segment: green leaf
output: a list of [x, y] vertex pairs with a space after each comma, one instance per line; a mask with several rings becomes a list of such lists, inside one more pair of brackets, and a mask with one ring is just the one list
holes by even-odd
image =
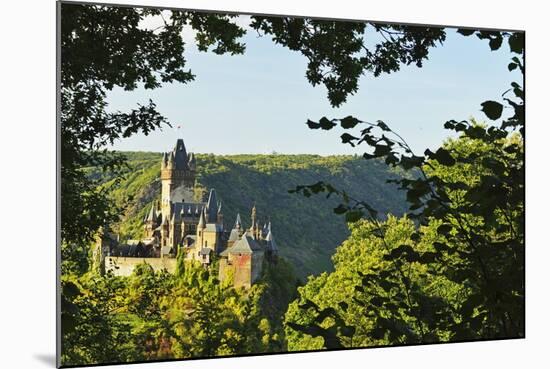
[[501, 117], [503, 109], [503, 105], [497, 102], [493, 101], [486, 101], [481, 104], [482, 106], [482, 110], [489, 119], [494, 120], [498, 119]]
[[520, 32], [515, 32], [509, 37], [508, 41], [510, 48], [511, 52], [521, 54], [523, 53], [524, 45], [524, 34]]
[[494, 38], [491, 38], [489, 45], [492, 51], [499, 49], [501, 47], [503, 39], [501, 35], [500, 34]]
[[352, 210], [347, 212], [345, 218], [346, 218], [346, 222], [351, 223], [355, 222], [361, 219], [364, 214], [363, 213], [361, 210]]
[[340, 120], [340, 121], [342, 128], [346, 129], [353, 128], [361, 121], [351, 116], [348, 116], [344, 118]]
[[321, 127], [319, 123], [314, 122], [308, 119], [306, 123], [310, 129], [319, 129]]
[[443, 235], [448, 235], [448, 233], [452, 230], [452, 226], [449, 224], [441, 224], [437, 229], [437, 233]]
[[350, 209], [342, 204], [340, 204], [335, 208], [334, 207], [333, 212], [337, 214], [343, 214], [347, 212]]
[[440, 148], [434, 153], [429, 150], [426, 150], [425, 154], [429, 156], [432, 159], [436, 160], [441, 164], [447, 166], [451, 166], [455, 164], [455, 159], [453, 158], [448, 150], [441, 148]]
[[324, 117], [320, 119], [319, 123], [320, 127], [324, 130], [329, 130], [336, 126], [336, 123], [333, 122], [325, 117]]
[[464, 36], [468, 36], [472, 35], [475, 31], [476, 30], [470, 29], [458, 28], [457, 31], [458, 33], [464, 35]]
[[358, 140], [358, 138], [347, 133], [345, 133], [341, 135], [341, 139], [344, 144], [348, 143], [352, 146], [355, 147], [354, 141]]
[[508, 66], [509, 71], [511, 71], [515, 70], [518, 66], [518, 64], [511, 62], [513, 63], [509, 63]]
[[379, 120], [377, 122], [378, 127], [384, 131], [391, 131], [391, 130], [383, 121]]

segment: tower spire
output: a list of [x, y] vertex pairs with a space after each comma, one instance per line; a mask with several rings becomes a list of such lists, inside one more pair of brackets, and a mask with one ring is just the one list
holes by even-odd
[[256, 224], [256, 208], [255, 203], [252, 208], [251, 217], [252, 228], [255, 228]]
[[241, 220], [240, 213], [237, 213], [236, 221], [234, 227], [234, 229], [240, 229], [242, 228], [242, 224]]
[[207, 219], [208, 223], [212, 223], [216, 222], [217, 218], [217, 205], [218, 205], [216, 193], [215, 189], [211, 189], [210, 191], [208, 200], [207, 205]]
[[203, 229], [206, 228], [205, 211], [204, 209], [203, 211], [201, 211], [200, 217], [199, 221], [198, 226], [199, 229]]

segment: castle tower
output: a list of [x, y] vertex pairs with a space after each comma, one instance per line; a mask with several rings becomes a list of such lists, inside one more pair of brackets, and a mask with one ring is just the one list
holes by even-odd
[[162, 221], [161, 224], [161, 246], [166, 247], [164, 246], [168, 246], [169, 234], [169, 221], [167, 217], [163, 215]]
[[265, 238], [266, 244], [266, 250], [268, 258], [272, 261], [276, 261], [277, 260], [278, 248], [273, 237], [272, 231], [271, 228], [271, 222], [269, 222], [269, 224], [267, 228], [267, 234]]
[[250, 231], [251, 235], [254, 239], [258, 240], [261, 238], [260, 235], [261, 231], [257, 218], [257, 213], [255, 203], [254, 205], [251, 214], [251, 226]]
[[161, 194], [161, 210], [162, 214], [170, 219], [172, 216], [171, 212], [172, 208], [171, 203], [189, 201], [193, 200], [193, 189], [195, 181], [195, 175], [196, 167], [194, 155], [188, 155], [184, 144], [183, 139], [178, 139], [175, 148], [170, 152], [164, 154], [161, 163], [161, 181], [162, 185]]
[[144, 222], [145, 233], [145, 237], [150, 238], [148, 237], [153, 237], [154, 230], [158, 224], [156, 224], [157, 218], [156, 205], [155, 201], [152, 205], [150, 210]]
[[227, 246], [228, 248], [232, 247], [234, 243], [238, 241], [240, 239], [244, 232], [239, 212], [237, 215], [235, 224], [231, 231], [228, 239]]
[[169, 241], [168, 246], [169, 246], [175, 250], [181, 239], [180, 237], [181, 235], [181, 220], [177, 217], [175, 216], [177, 215], [174, 211], [169, 225]]
[[196, 238], [199, 246], [202, 247], [204, 240], [204, 231], [206, 228], [206, 224], [205, 213], [204, 208], [202, 212], [201, 210], [199, 221], [197, 227], [197, 233]]

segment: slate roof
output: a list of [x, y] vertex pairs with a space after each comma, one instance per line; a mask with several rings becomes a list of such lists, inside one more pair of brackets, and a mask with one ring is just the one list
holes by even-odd
[[181, 217], [182, 211], [185, 217], [198, 217], [205, 206], [205, 203], [178, 202], [172, 204], [173, 208], [173, 212]]
[[[245, 254], [251, 254], [251, 253], [263, 251], [262, 247], [247, 233], [245, 233], [240, 240], [231, 247], [225, 250], [219, 255], [224, 256], [229, 253], [234, 254], [244, 253]], [[222, 254], [227, 251], [225, 255]]]
[[151, 252], [151, 248], [145, 247], [140, 243], [136, 244], [128, 245], [120, 245], [113, 251], [114, 256], [129, 257], [149, 257]]
[[242, 228], [242, 224], [240, 214], [238, 213], [236, 218], [236, 222], [235, 223], [234, 228]]
[[173, 150], [173, 154], [175, 169], [182, 170], [184, 170], [189, 169], [188, 164], [188, 159], [186, 150], [183, 139], [178, 139], [175, 147]]
[[231, 230], [228, 240], [228, 242], [234, 242], [238, 240], [240, 235], [239, 234], [239, 230], [235, 228]]
[[155, 208], [156, 208], [156, 204], [154, 202], [152, 205], [149, 213], [145, 220], [146, 221], [151, 221], [149, 222], [156, 221], [157, 216]]
[[271, 230], [269, 230], [265, 240], [266, 240], [267, 244], [267, 248], [272, 251], [277, 251], [278, 249], [278, 248], [273, 237]]
[[200, 214], [200, 220], [199, 218], [198, 228], [203, 229], [206, 227], [205, 214], [204, 216], [205, 211], [203, 209]]
[[215, 189], [211, 189], [209, 194], [209, 198], [206, 206], [207, 208], [207, 220], [209, 223], [213, 223], [217, 221], [217, 209], [218, 205], [216, 193]]

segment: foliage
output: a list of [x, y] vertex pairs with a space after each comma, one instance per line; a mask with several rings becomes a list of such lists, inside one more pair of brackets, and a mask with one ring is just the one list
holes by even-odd
[[[358, 91], [358, 81], [361, 75], [366, 72], [372, 73], [375, 77], [383, 73], [397, 72], [402, 65], [416, 64], [419, 68], [427, 57], [430, 48], [446, 39], [445, 29], [437, 27], [426, 27], [365, 22], [337, 21], [295, 17], [275, 17], [253, 16], [251, 26], [261, 35], [270, 35], [274, 42], [294, 51], [298, 51], [308, 59], [306, 75], [309, 82], [314, 86], [322, 84], [326, 87], [330, 103], [334, 106], [341, 106], [346, 100], [348, 95]], [[366, 32], [371, 29], [374, 33]]]
[[[107, 113], [106, 92], [118, 86], [130, 91], [141, 85], [147, 89], [159, 88], [162, 83], [176, 82], [185, 83], [193, 80], [193, 74], [185, 69], [184, 44], [181, 34], [184, 26], [188, 24], [198, 32], [196, 39], [200, 50], [205, 51], [212, 47], [215, 53], [242, 53], [245, 47], [235, 40], [244, 34], [243, 30], [229, 21], [231, 16], [172, 11], [167, 21], [161, 10], [148, 8], [116, 7], [80, 4], [61, 4], [61, 158], [61, 219], [62, 257], [65, 273], [74, 272], [83, 273], [87, 269], [86, 246], [93, 238], [95, 233], [102, 225], [110, 223], [116, 219], [120, 209], [112, 206], [106, 196], [107, 189], [86, 175], [84, 168], [93, 166], [118, 178], [119, 170], [124, 168], [125, 156], [104, 150], [106, 145], [139, 132], [146, 134], [168, 123], [151, 101], [128, 112]], [[154, 16], [162, 18], [164, 24], [156, 29], [147, 29], [141, 26], [142, 21]]]
[[[381, 238], [377, 233], [379, 229], [374, 223], [363, 220], [350, 224], [351, 236], [338, 247], [333, 257], [335, 271], [310, 278], [305, 286], [298, 288], [300, 298], [291, 303], [285, 318], [289, 349], [294, 351], [326, 348], [378, 346], [399, 343], [423, 342], [447, 340], [450, 332], [436, 323], [453, 317], [452, 308], [465, 290], [461, 285], [427, 273], [427, 267], [420, 260], [402, 265], [390, 259], [393, 254], [413, 245], [426, 253], [433, 250], [432, 244], [442, 237], [436, 233], [438, 222], [422, 228], [425, 236], [421, 242], [414, 244], [409, 238], [415, 231], [415, 225], [410, 219], [390, 217], [381, 225], [385, 231], [385, 237]], [[318, 333], [331, 328], [338, 334], [333, 341], [322, 340], [319, 334], [314, 334], [310, 327], [317, 327]], [[420, 321], [410, 312], [414, 309], [422, 311]], [[332, 309], [331, 314], [324, 316], [317, 312]], [[348, 328], [342, 332], [338, 332], [339, 324]]]
[[[385, 340], [383, 344], [430, 342], [446, 337], [451, 340], [524, 337], [524, 147], [524, 92], [519, 83], [513, 82], [511, 89], [503, 94], [503, 100], [513, 112], [497, 126], [486, 126], [473, 122], [451, 120], [445, 123], [445, 128], [459, 132], [459, 139], [446, 141], [435, 153], [427, 149], [423, 156], [415, 155], [405, 140], [383, 122], [370, 123], [351, 117], [306, 122], [310, 128], [330, 130], [339, 124], [344, 130], [362, 126], [360, 135], [342, 134], [342, 143], [353, 145], [367, 144], [373, 150], [364, 154], [365, 159], [383, 159], [387, 165], [420, 171], [420, 177], [389, 180], [406, 192], [410, 216], [422, 226], [411, 232], [408, 240], [393, 248], [389, 242], [393, 226], [378, 222], [376, 209], [369, 202], [356, 199], [323, 180], [312, 185], [299, 186], [293, 191], [309, 196], [318, 192], [339, 196], [343, 202], [333, 209], [336, 214], [345, 214], [349, 223], [367, 217], [386, 254], [382, 257], [391, 263], [389, 267], [356, 272], [362, 279], [357, 289], [363, 296], [353, 301], [365, 309], [363, 316], [376, 316], [370, 338]], [[311, 331], [311, 321], [322, 324], [320, 306], [328, 305], [324, 299], [317, 304], [311, 301], [298, 307], [304, 312], [315, 310], [309, 321], [289, 324], [288, 328], [315, 337], [322, 337], [324, 347], [340, 346], [347, 342], [346, 336], [326, 337], [337, 328], [347, 327], [342, 320], [334, 319], [331, 326], [316, 325], [317, 331]], [[508, 70], [520, 69], [523, 73], [523, 35], [516, 33], [474, 32], [459, 30], [463, 34], [475, 34], [481, 39], [489, 39], [491, 50], [498, 49], [506, 38], [514, 56]], [[426, 277], [438, 278], [465, 288], [458, 294], [428, 295], [422, 288], [424, 276], [410, 276], [417, 264], [424, 265]], [[492, 120], [501, 119], [505, 105], [494, 101], [485, 101], [481, 110]], [[437, 224], [436, 232], [440, 238], [431, 241], [431, 249], [421, 247], [428, 234], [425, 228]], [[340, 317], [342, 313], [333, 310], [333, 316]], [[380, 313], [382, 308], [390, 310], [389, 314]], [[306, 297], [308, 289], [304, 287], [303, 293]], [[303, 347], [299, 339], [296, 347]], [[459, 294], [464, 298], [455, 300]]]
[[262, 279], [249, 290], [236, 290], [229, 286], [222, 286], [211, 272], [198, 263], [188, 263], [176, 273], [156, 272], [146, 263], [137, 266], [130, 277], [115, 277], [110, 274], [102, 276], [92, 272], [80, 277], [65, 277], [63, 281], [63, 295], [64, 313], [62, 359], [63, 365], [79, 365], [117, 362], [239, 354], [254, 352], [277, 352], [287, 350], [281, 320], [290, 299], [294, 296], [297, 280], [285, 259], [279, 259], [278, 263], [266, 266]]
[[[101, 225], [112, 225], [123, 215], [116, 231], [138, 237], [145, 210], [158, 195], [158, 154], [124, 154], [105, 150], [106, 145], [139, 132], [146, 134], [169, 124], [152, 101], [127, 112], [107, 113], [106, 93], [115, 87], [153, 89], [170, 82], [188, 83], [195, 77], [186, 67], [182, 30], [187, 25], [196, 31], [198, 50], [234, 54], [244, 53], [245, 45], [237, 41], [245, 32], [227, 15], [94, 5], [63, 4], [61, 24], [61, 118], [62, 365], [79, 365], [128, 361], [282, 351], [290, 350], [524, 336], [524, 91], [520, 83], [514, 82], [501, 101], [484, 101], [480, 108], [492, 122], [504, 118], [498, 127], [464, 121], [449, 120], [444, 127], [459, 133], [460, 139], [446, 142], [437, 150], [418, 155], [384, 122], [371, 123], [355, 118], [308, 120], [310, 129], [362, 128], [359, 134], [342, 133], [342, 142], [353, 146], [365, 144], [373, 149], [363, 155], [370, 165], [343, 157], [232, 156], [228, 157], [200, 156], [198, 192], [215, 186], [224, 197], [226, 216], [233, 218], [239, 211], [245, 219], [253, 202], [273, 215], [273, 224], [281, 225], [280, 249], [303, 274], [327, 269], [328, 254], [345, 237], [344, 223], [336, 224], [323, 209], [332, 207], [350, 223], [351, 235], [334, 254], [334, 272], [311, 277], [282, 320], [285, 307], [294, 296], [297, 282], [285, 258], [266, 266], [260, 282], [247, 291], [237, 291], [220, 283], [207, 269], [179, 261], [176, 275], [155, 271], [144, 263], [128, 278], [99, 275], [88, 266], [89, 246]], [[308, 60], [306, 76], [311, 85], [325, 85], [331, 106], [339, 106], [358, 89], [358, 80], [365, 71], [375, 76], [396, 71], [403, 65], [422, 65], [430, 48], [446, 39], [442, 28], [328, 21], [302, 18], [252, 16], [251, 27], [261, 35], [270, 35], [274, 42], [304, 55]], [[488, 41], [492, 51], [507, 43], [513, 56], [507, 69], [524, 72], [524, 37], [522, 33], [458, 30], [462, 34]], [[386, 179], [403, 190], [410, 205], [408, 217], [384, 219], [380, 214], [403, 212], [395, 188], [380, 183]], [[157, 16], [163, 24], [155, 29], [142, 28], [143, 20]], [[293, 187], [306, 198], [298, 200], [278, 191]], [[367, 43], [367, 28], [375, 31], [374, 47]], [[326, 192], [329, 203], [319, 201], [312, 195]]]

